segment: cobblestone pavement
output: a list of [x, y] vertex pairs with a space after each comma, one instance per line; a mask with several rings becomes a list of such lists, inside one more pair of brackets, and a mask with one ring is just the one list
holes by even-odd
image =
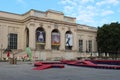
[[120, 80], [120, 70], [113, 70], [99, 69], [89, 68], [79, 67], [67, 66], [66, 64], [65, 68], [60, 69], [58, 68], [53, 68], [39, 71], [33, 70], [31, 69], [34, 67], [33, 64], [26, 62], [20, 62], [15, 65], [12, 65], [6, 62], [0, 62], [0, 80]]

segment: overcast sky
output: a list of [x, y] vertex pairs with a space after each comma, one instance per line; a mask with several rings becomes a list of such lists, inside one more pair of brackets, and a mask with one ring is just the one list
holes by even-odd
[[30, 10], [30, 9], [34, 9], [42, 11], [45, 11], [49, 9], [60, 11], [64, 13], [64, 15], [74, 17], [76, 17], [77, 23], [81, 24], [95, 27], [102, 26], [104, 24], [108, 24], [112, 22], [120, 22], [120, 0], [1, 0], [0, 3], [0, 11], [12, 12], [13, 13], [22, 14]]

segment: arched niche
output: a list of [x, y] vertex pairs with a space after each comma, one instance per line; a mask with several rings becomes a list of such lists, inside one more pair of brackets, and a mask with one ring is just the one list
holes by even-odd
[[60, 42], [60, 31], [59, 33], [58, 29], [54, 29], [51, 33], [51, 44], [52, 50], [59, 50]]
[[29, 47], [29, 30], [26, 26], [25, 31], [25, 41], [26, 47]]

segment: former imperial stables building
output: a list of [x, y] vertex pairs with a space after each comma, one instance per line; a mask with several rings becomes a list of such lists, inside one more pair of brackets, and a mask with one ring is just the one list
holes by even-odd
[[[26, 54], [26, 50], [25, 52], [26, 47], [30, 47], [32, 51], [33, 55], [33, 57], [36, 57], [36, 59], [46, 60], [55, 59], [74, 59], [78, 57], [85, 57], [89, 56], [94, 53], [97, 52], [96, 38], [96, 34], [97, 30], [96, 28], [84, 25], [78, 24], [76, 22], [76, 18], [65, 16], [64, 13], [58, 11], [50, 10], [46, 11], [46, 12], [34, 10], [33, 9], [24, 14], [17, 14], [6, 12], [0, 11], [0, 43], [1, 51], [7, 48], [8, 47], [14, 51], [17, 51], [16, 56], [16, 57], [20, 58], [22, 55]], [[1, 53], [1, 57], [6, 57], [6, 55]]]

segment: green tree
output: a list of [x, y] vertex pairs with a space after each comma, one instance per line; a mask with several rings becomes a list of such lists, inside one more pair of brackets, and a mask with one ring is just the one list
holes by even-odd
[[98, 50], [99, 54], [103, 53], [107, 54], [105, 53], [109, 53], [110, 56], [115, 58], [116, 57], [120, 57], [120, 23], [116, 22], [117, 23], [105, 24], [101, 27], [98, 27], [97, 36], [96, 40], [97, 39]]

